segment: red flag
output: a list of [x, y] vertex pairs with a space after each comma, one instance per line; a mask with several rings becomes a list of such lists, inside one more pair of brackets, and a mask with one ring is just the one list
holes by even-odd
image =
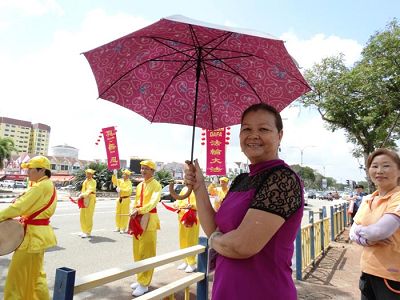
[[102, 131], [104, 138], [107, 155], [108, 164], [108, 168], [109, 170], [120, 169], [120, 163], [118, 149], [116, 133], [116, 131], [114, 127], [106, 127], [108, 128], [103, 128]]

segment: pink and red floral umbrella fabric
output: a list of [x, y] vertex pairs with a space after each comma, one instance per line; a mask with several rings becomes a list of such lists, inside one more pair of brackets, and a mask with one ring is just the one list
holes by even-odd
[[152, 122], [183, 124], [209, 129], [216, 129], [240, 123], [241, 114], [251, 104], [262, 102], [268, 103], [280, 111], [310, 89], [284, 45], [283, 41], [266, 37], [261, 34], [251, 35], [244, 31], [224, 27], [220, 28], [214, 25], [205, 26], [200, 22], [178, 16], [164, 19], [109, 43], [84, 53], [93, 71], [98, 87], [99, 98], [110, 101], [136, 112]]

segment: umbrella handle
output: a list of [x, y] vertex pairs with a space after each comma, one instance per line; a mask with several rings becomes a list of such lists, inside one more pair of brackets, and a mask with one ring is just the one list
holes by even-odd
[[175, 183], [171, 182], [169, 184], [169, 190], [171, 197], [177, 200], [182, 200], [188, 198], [191, 193], [193, 189], [193, 187], [192, 186], [188, 186], [188, 188], [187, 192], [183, 195], [179, 195], [175, 192], [174, 188], [174, 184]]

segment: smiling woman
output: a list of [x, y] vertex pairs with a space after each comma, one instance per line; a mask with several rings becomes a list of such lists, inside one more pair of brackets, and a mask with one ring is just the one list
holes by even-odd
[[[212, 299], [260, 299], [260, 294], [265, 299], [276, 299], [295, 300], [297, 296], [291, 273], [291, 263], [294, 241], [301, 222], [304, 204], [301, 180], [289, 166], [278, 157], [278, 148], [283, 136], [282, 121], [279, 113], [272, 107], [263, 103], [249, 106], [242, 115], [240, 134], [240, 147], [250, 162], [250, 173], [242, 173], [236, 177], [217, 212], [212, 207], [201, 169], [197, 161], [185, 171], [185, 181], [193, 186], [200, 223], [209, 238], [209, 246], [218, 253], [212, 294]], [[236, 288], [240, 281], [240, 289]]]
[[351, 239], [364, 247], [361, 258], [361, 267], [360, 288], [363, 299], [381, 299], [390, 300], [399, 299], [400, 295], [400, 189], [399, 185], [400, 175], [400, 158], [396, 152], [386, 149], [378, 149], [368, 156], [367, 166], [370, 177], [378, 189], [369, 197], [363, 201], [355, 216], [353, 224], [351, 228], [350, 235]]

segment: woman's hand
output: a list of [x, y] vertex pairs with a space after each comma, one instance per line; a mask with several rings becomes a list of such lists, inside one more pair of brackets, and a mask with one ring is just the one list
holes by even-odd
[[198, 162], [197, 158], [194, 162], [194, 164], [189, 161], [186, 161], [186, 166], [184, 171], [185, 173], [184, 180], [186, 185], [190, 185], [193, 186], [193, 191], [195, 191], [202, 185], [204, 185], [204, 177]]

